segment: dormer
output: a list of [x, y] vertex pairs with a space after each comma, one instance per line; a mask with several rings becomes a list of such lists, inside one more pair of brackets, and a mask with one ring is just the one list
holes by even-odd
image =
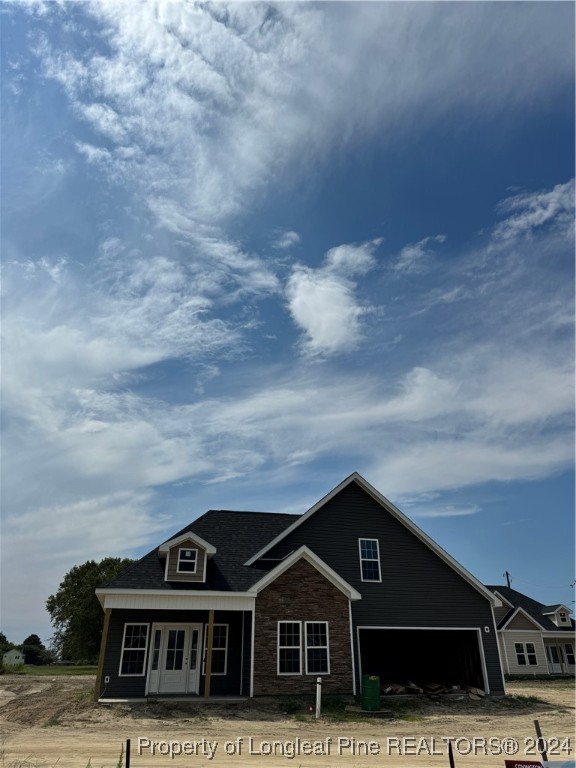
[[571, 611], [567, 606], [560, 604], [561, 605], [556, 605], [544, 607], [542, 611], [543, 615], [547, 616], [557, 627], [564, 628], [571, 628], [571, 621], [570, 617]]
[[158, 550], [160, 557], [166, 556], [165, 571], [165, 581], [176, 582], [191, 582], [204, 583], [206, 579], [207, 560], [216, 553], [216, 548], [193, 532], [188, 531], [162, 544]]

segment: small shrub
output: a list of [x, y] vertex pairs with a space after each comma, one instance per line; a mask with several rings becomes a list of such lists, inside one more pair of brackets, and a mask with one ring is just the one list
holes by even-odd
[[327, 696], [322, 698], [321, 707], [321, 712], [340, 713], [346, 710], [346, 702], [338, 696]]
[[294, 714], [302, 709], [302, 703], [297, 698], [291, 697], [285, 697], [281, 699], [279, 707], [281, 711], [287, 714]]

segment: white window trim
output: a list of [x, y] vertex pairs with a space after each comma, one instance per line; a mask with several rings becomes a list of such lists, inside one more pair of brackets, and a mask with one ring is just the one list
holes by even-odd
[[[146, 675], [148, 648], [150, 632], [150, 625], [145, 622], [126, 622], [124, 626], [123, 638], [119, 666], [119, 677], [142, 677]], [[124, 650], [134, 650], [143, 651], [144, 654], [142, 668], [142, 672], [138, 673], [122, 673], [123, 660]], [[131, 626], [146, 626], [146, 641], [143, 649], [126, 649], [125, 646], [127, 628]]]
[[[277, 676], [295, 676], [302, 675], [302, 621], [289, 619], [277, 621]], [[296, 624], [299, 626], [299, 644], [298, 648], [299, 654], [299, 672], [280, 672], [280, 648], [294, 648], [297, 646], [280, 646], [280, 625], [285, 623]]]
[[[381, 583], [382, 581], [381, 565], [379, 547], [379, 539], [361, 537], [358, 540], [358, 544], [360, 564], [360, 574], [362, 582], [371, 583]], [[378, 569], [379, 579], [365, 579], [363, 575], [363, 570], [362, 565], [364, 561], [369, 562], [378, 562]], [[362, 556], [362, 550], [361, 543], [364, 542], [376, 542], [377, 560], [364, 558]]]
[[[178, 549], [177, 567], [176, 572], [180, 574], [193, 575], [197, 573], [198, 557], [198, 549], [193, 547], [182, 547]], [[181, 558], [180, 560], [181, 552], [185, 551], [194, 551], [196, 554], [194, 564], [194, 570], [181, 570], [180, 568]]]
[[[536, 644], [530, 641], [526, 642], [514, 641], [514, 649], [516, 657], [516, 665], [524, 667], [538, 666], [538, 659], [536, 651]], [[525, 664], [521, 664], [519, 660], [519, 654], [523, 655], [525, 660]], [[527, 648], [528, 644], [532, 645], [534, 649], [534, 652], [529, 652]], [[529, 660], [529, 656], [534, 656], [536, 662], [532, 663]], [[521, 651], [518, 650], [517, 646], [521, 646]]]
[[[329, 626], [329, 622], [324, 620], [313, 620], [309, 621], [304, 621], [304, 647], [306, 675], [330, 675], [330, 647]], [[324, 672], [309, 672], [308, 667], [308, 653], [307, 630], [307, 626], [310, 624], [324, 624], [326, 629], [326, 646], [309, 646], [312, 648], [326, 648], [327, 666], [327, 670]]]
[[[224, 672], [211, 672], [211, 677], [227, 675], [228, 645], [229, 647], [229, 624], [225, 623], [214, 623], [214, 627], [226, 627], [226, 643], [224, 648], [213, 648], [212, 651], [216, 650], [220, 651], [224, 650]], [[205, 675], [205, 667], [207, 650], [208, 626], [206, 623], [205, 625], [202, 664], [202, 675]]]

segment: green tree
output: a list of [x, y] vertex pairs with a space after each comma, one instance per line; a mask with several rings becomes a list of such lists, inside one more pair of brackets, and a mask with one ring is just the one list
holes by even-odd
[[132, 559], [109, 558], [104, 559], [98, 563], [92, 560], [73, 568], [66, 574], [55, 595], [50, 595], [46, 604], [55, 632], [52, 642], [53, 647], [63, 659], [77, 661], [81, 660], [93, 663], [97, 660], [102, 632], [104, 614], [95, 593], [96, 587], [112, 579], [134, 562]]
[[23, 641], [22, 648], [24, 655], [25, 664], [32, 665], [43, 665], [48, 663], [48, 658], [46, 649], [38, 635], [32, 634]]
[[0, 660], [3, 654], [12, 649], [16, 647], [14, 643], [8, 641], [4, 633], [0, 632]]

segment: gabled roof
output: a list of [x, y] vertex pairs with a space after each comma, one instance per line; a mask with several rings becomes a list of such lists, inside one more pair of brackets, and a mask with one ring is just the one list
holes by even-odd
[[[556, 632], [561, 631], [574, 631], [576, 625], [574, 620], [570, 620], [565, 626], [558, 626], [552, 622], [546, 613], [550, 607], [543, 604], [518, 591], [506, 586], [488, 585], [487, 588], [491, 591], [499, 594], [511, 605], [516, 609], [520, 608], [534, 621], [546, 631]], [[508, 612], [499, 623], [497, 628], [502, 629], [512, 617], [513, 613]], [[566, 611], [570, 612], [569, 607]]]
[[344, 580], [329, 566], [306, 546], [302, 546], [298, 549], [282, 560], [278, 565], [260, 579], [249, 591], [256, 594], [266, 587], [287, 570], [295, 564], [298, 560], [303, 559], [308, 562], [344, 594], [352, 600], [357, 600], [361, 599], [360, 593]]
[[497, 629], [505, 629], [513, 620], [517, 616], [522, 615], [534, 626], [536, 630], [540, 629], [540, 630], [544, 629], [541, 623], [534, 618], [525, 610], [521, 607], [517, 607], [517, 608], [508, 613], [500, 623]]
[[294, 530], [305, 522], [315, 513], [351, 483], [356, 483], [437, 555], [494, 605], [499, 607], [500, 599], [480, 582], [426, 534], [394, 505], [358, 473], [354, 472], [319, 501], [304, 514], [297, 519], [246, 561], [247, 566], [254, 565], [268, 552]]
[[188, 530], [164, 542], [158, 549], [158, 553], [166, 553], [173, 547], [187, 541], [192, 541], [205, 550], [208, 555], [214, 555], [217, 549], [198, 535], [189, 530]]
[[[222, 510], [210, 510], [178, 532], [159, 547], [155, 548], [114, 579], [102, 585], [99, 589], [227, 591], [245, 592], [268, 571], [272, 563], [265, 564], [261, 567], [252, 568], [244, 566], [246, 559], [282, 530], [293, 522], [297, 515], [289, 514], [252, 512], [238, 512]], [[206, 582], [165, 582], [165, 556], [162, 551], [190, 533], [209, 543], [216, 551], [207, 563]]]
[[569, 614], [572, 612], [570, 608], [563, 604], [558, 604], [550, 606], [544, 606], [542, 613], [545, 615], [550, 615], [563, 610]]

